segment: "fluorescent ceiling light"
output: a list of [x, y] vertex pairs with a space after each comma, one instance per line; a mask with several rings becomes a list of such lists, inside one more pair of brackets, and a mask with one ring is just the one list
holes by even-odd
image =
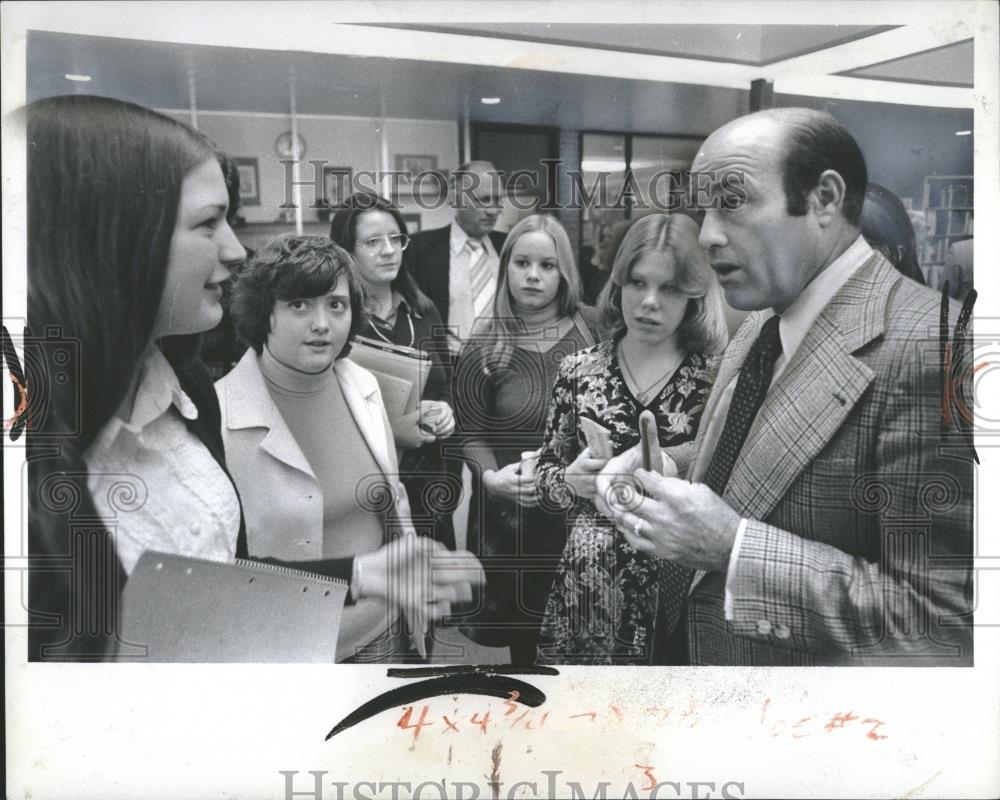
[[598, 158], [588, 158], [581, 161], [581, 169], [586, 172], [620, 172], [624, 171], [626, 166], [624, 161]]
[[955, 132], [956, 137], [957, 136], [968, 136], [972, 134], [972, 130], [961, 130]]
[[63, 76], [67, 79], [71, 81], [82, 82], [90, 82], [92, 79], [90, 75], [70, 73], [68, 73]]
[[501, 102], [501, 97], [482, 97], [480, 101], [482, 104], [489, 105], [495, 105]]

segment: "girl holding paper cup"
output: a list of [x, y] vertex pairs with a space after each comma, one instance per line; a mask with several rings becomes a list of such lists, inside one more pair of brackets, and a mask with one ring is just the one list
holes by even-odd
[[[543, 499], [570, 510], [571, 528], [547, 606], [538, 654], [543, 663], [625, 664], [630, 663], [683, 663], [684, 645], [671, 636], [687, 591], [684, 573], [673, 565], [633, 551], [594, 505], [595, 479], [608, 458], [634, 446], [640, 441], [639, 418], [647, 410], [654, 415], [660, 446], [677, 450], [693, 440], [726, 336], [719, 286], [698, 243], [698, 225], [687, 216], [655, 214], [636, 221], [624, 237], [597, 305], [605, 324], [615, 332], [611, 339], [568, 356], [560, 365], [551, 398], [546, 430], [537, 468], [537, 483]], [[599, 442], [611, 452], [594, 453]], [[603, 437], [593, 434], [595, 424], [604, 430]]]
[[352, 255], [364, 294], [366, 320], [358, 334], [375, 343], [407, 348], [430, 359], [430, 369], [415, 412], [390, 418], [396, 446], [400, 453], [399, 466], [401, 480], [408, 493], [413, 524], [453, 551], [456, 547], [452, 515], [461, 493], [460, 460], [446, 463], [442, 444], [454, 433], [455, 421], [452, 409], [451, 363], [445, 331], [438, 311], [409, 274], [401, 258], [409, 242], [405, 220], [396, 205], [369, 191], [352, 194], [334, 213], [329, 237]]
[[477, 615], [467, 619], [462, 629], [479, 644], [510, 647], [512, 664], [533, 664], [539, 627], [547, 595], [565, 536], [565, 514], [539, 507], [534, 474], [537, 452], [542, 440], [548, 398], [558, 365], [565, 355], [600, 339], [594, 312], [580, 305], [581, 288], [569, 237], [555, 218], [547, 215], [531, 215], [520, 222], [509, 232], [502, 249], [492, 318], [481, 321], [459, 356], [455, 378], [456, 412], [466, 458], [473, 475], [473, 494], [469, 515], [469, 549], [487, 559], [487, 588]]

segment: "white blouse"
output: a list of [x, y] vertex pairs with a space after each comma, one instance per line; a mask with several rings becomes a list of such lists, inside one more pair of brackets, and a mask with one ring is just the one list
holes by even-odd
[[144, 361], [132, 412], [127, 422], [118, 414], [104, 428], [84, 455], [89, 469], [88, 486], [99, 514], [115, 535], [116, 551], [127, 575], [145, 550], [154, 550], [217, 561], [234, 560], [240, 521], [240, 505], [234, 486], [205, 445], [186, 428], [182, 419], [198, 419], [198, 409], [182, 389], [172, 366], [156, 346]]

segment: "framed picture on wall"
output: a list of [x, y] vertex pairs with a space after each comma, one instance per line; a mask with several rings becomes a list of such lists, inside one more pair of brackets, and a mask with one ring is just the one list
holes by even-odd
[[421, 214], [417, 213], [406, 213], [402, 215], [406, 224], [408, 232], [411, 235], [420, 231], [421, 229]]
[[323, 206], [330, 209], [335, 208], [350, 196], [352, 189], [352, 168], [345, 166], [323, 166]]
[[426, 172], [437, 170], [437, 156], [431, 155], [397, 154], [395, 157], [395, 171], [404, 173], [408, 177], [411, 182], [420, 174]]
[[234, 157], [240, 179], [240, 202], [242, 206], [261, 206], [259, 180], [259, 172], [258, 159], [254, 157]]

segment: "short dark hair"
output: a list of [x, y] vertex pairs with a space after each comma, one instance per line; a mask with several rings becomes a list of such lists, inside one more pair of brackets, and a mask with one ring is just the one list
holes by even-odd
[[277, 237], [258, 250], [239, 272], [233, 291], [231, 310], [237, 334], [260, 355], [270, 332], [270, 318], [276, 302], [321, 296], [335, 288], [342, 277], [347, 283], [352, 315], [348, 340], [337, 359], [349, 354], [351, 343], [365, 323], [362, 293], [350, 254], [324, 236], [286, 234]]
[[[401, 233], [408, 234], [405, 220], [398, 207], [386, 199], [372, 192], [355, 192], [336, 208], [330, 226], [330, 239], [349, 253], [353, 253], [357, 243], [356, 238], [358, 221], [365, 212], [375, 210], [384, 212], [393, 217]], [[390, 287], [401, 295], [410, 307], [420, 315], [429, 314], [433, 303], [419, 288], [410, 274], [404, 257], [399, 270]]]
[[871, 247], [882, 252], [901, 273], [921, 283], [927, 283], [919, 266], [916, 238], [912, 222], [902, 201], [890, 190], [878, 184], [869, 183], [866, 193], [860, 221], [861, 233]]
[[843, 216], [856, 227], [859, 223], [867, 182], [867, 170], [863, 153], [853, 136], [829, 113], [806, 109], [782, 109], [771, 112], [786, 126], [785, 153], [782, 165], [782, 176], [788, 214], [801, 217], [806, 214], [808, 194], [817, 186], [821, 174], [826, 170], [834, 170], [843, 178], [846, 188], [842, 209]]

